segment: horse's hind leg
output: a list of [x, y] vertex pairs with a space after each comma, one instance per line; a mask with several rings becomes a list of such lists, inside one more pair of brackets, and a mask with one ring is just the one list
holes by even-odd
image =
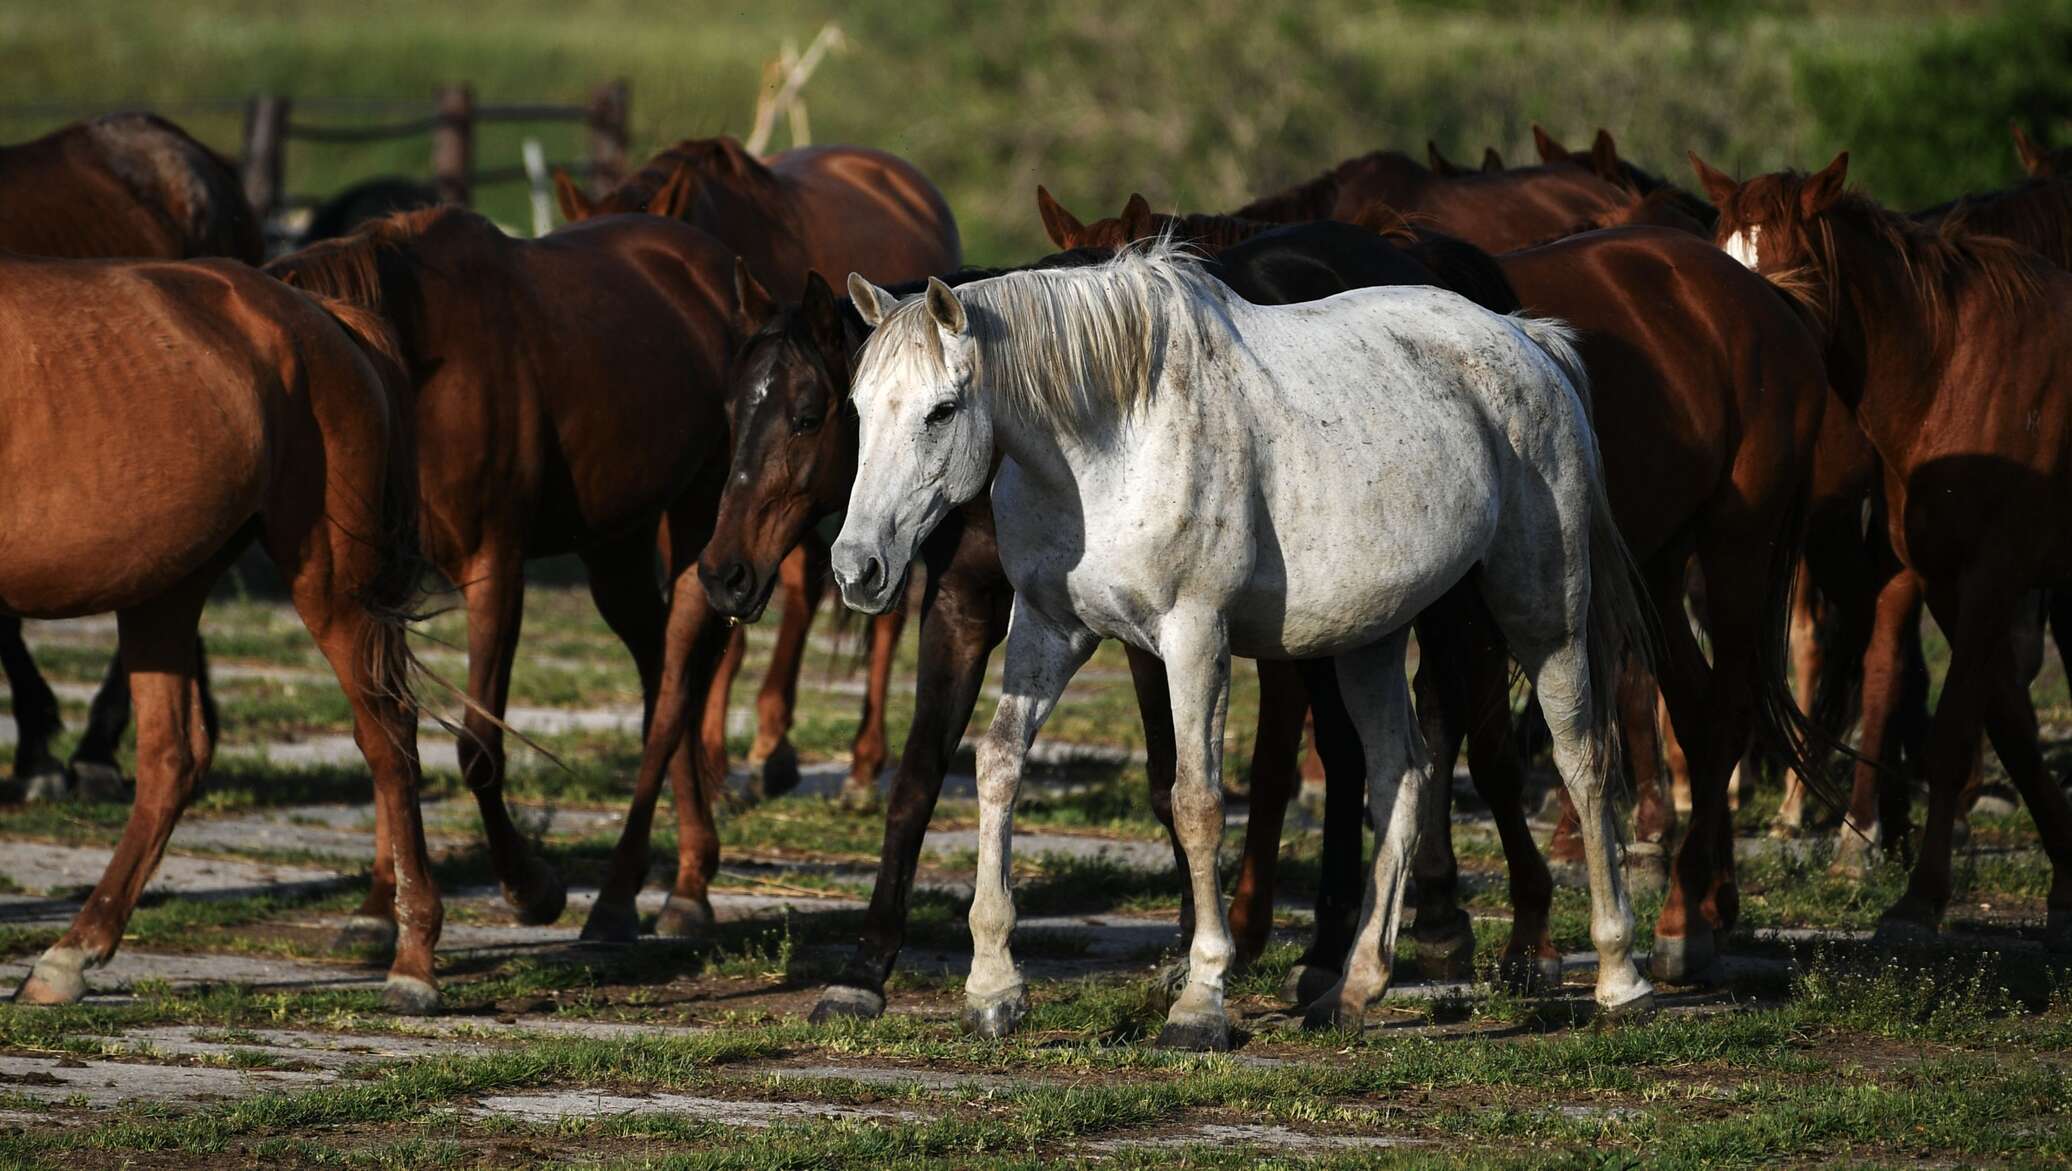
[[16, 996], [24, 1002], [42, 1004], [71, 1003], [85, 995], [84, 969], [102, 964], [114, 955], [124, 928], [198, 782], [209, 766], [211, 746], [204, 722], [196, 671], [194, 630], [218, 565], [214, 564], [152, 602], [123, 611], [119, 616], [121, 651], [139, 711], [137, 793], [124, 833], [101, 879], [67, 933], [41, 956]]
[[464, 731], [457, 744], [460, 775], [477, 800], [493, 872], [498, 876], [504, 898], [522, 925], [547, 925], [559, 918], [566, 904], [565, 886], [557, 873], [534, 854], [511, 817], [504, 798], [506, 760], [503, 730], [498, 724], [507, 709], [513, 662], [520, 641], [524, 596], [522, 544], [507, 534], [486, 540], [480, 555], [466, 565], [459, 576], [466, 603], [468, 626], [469, 696], [475, 701], [464, 714]]
[[1229, 921], [1235, 944], [1234, 968], [1242, 971], [1262, 955], [1272, 932], [1277, 866], [1286, 811], [1297, 785], [1301, 734], [1309, 703], [1299, 668], [1291, 662], [1262, 660], [1256, 664], [1259, 681], [1259, 712], [1252, 759], [1246, 833], [1238, 880], [1230, 906]]
[[[50, 739], [63, 728], [57, 701], [23, 641], [21, 619], [0, 616], [0, 662], [9, 683], [18, 735], [13, 765], [15, 779], [23, 783], [25, 799], [33, 801], [63, 796], [68, 786], [64, 768], [50, 752]], [[119, 657], [110, 672], [119, 668]]]
[[[758, 729], [746, 760], [751, 773], [750, 792], [752, 799], [780, 796], [796, 788], [801, 779], [796, 749], [789, 740], [797, 703], [797, 690], [812, 621], [826, 586], [825, 550], [810, 536], [779, 563], [783, 610], [769, 665], [757, 698]], [[820, 554], [815, 559], [809, 549]]]
[[1377, 845], [1361, 911], [1360, 926], [1339, 981], [1305, 1010], [1305, 1028], [1360, 1028], [1366, 1009], [1384, 994], [1390, 982], [1406, 881], [1421, 827], [1420, 805], [1428, 798], [1431, 777], [1404, 673], [1409, 630], [1405, 627], [1374, 645], [1340, 655], [1335, 662], [1346, 707], [1358, 727], [1366, 761], [1369, 812], [1375, 823]]
[[865, 810], [875, 807], [877, 800], [877, 781], [887, 759], [886, 706], [899, 642], [906, 620], [905, 609], [901, 607], [871, 619], [869, 661], [864, 701], [857, 734], [852, 745], [852, 766], [840, 795], [842, 806], [854, 810]]
[[1324, 802], [1319, 882], [1314, 906], [1315, 928], [1310, 946], [1292, 967], [1280, 992], [1283, 999], [1302, 1006], [1317, 1000], [1339, 980], [1357, 932], [1364, 881], [1362, 820], [1366, 804], [1366, 766], [1358, 729], [1346, 709], [1334, 660], [1308, 660], [1299, 664], [1311, 710], [1314, 754], [1324, 771]]

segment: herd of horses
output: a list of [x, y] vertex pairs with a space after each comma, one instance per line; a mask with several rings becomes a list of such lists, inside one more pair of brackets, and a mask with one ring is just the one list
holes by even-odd
[[[1692, 155], [1696, 193], [1622, 159], [1609, 133], [1572, 152], [1535, 127], [1539, 164], [1471, 169], [1379, 150], [1225, 214], [1160, 215], [1136, 195], [1117, 217], [1085, 223], [1039, 187], [1038, 213], [1059, 252], [1014, 269], [963, 269], [957, 225], [940, 192], [910, 163], [873, 149], [816, 146], [756, 159], [730, 138], [684, 141], [599, 197], [557, 177], [565, 228], [524, 241], [457, 207], [404, 211], [269, 261], [229, 166], [163, 119], [128, 114], [0, 151], [0, 314], [19, 343], [0, 358], [10, 492], [0, 508], [0, 651], [14, 696], [23, 779], [105, 772], [132, 705], [137, 721], [136, 799], [114, 859], [68, 931], [38, 959], [18, 999], [68, 1003], [107, 958], [212, 755], [216, 724], [196, 629], [210, 585], [256, 540], [345, 689], [377, 796], [374, 880], [347, 933], [393, 950], [387, 995], [399, 1011], [431, 1011], [441, 910], [418, 811], [417, 666], [404, 637], [435, 569], [465, 596], [469, 668], [460, 759], [506, 899], [522, 922], [555, 922], [567, 891], [506, 810], [502, 731], [529, 559], [573, 552], [641, 676], [647, 721], [631, 807], [582, 938], [630, 942], [664, 777], [679, 821], [677, 875], [654, 932], [684, 938], [710, 929], [726, 704], [744, 634], [782, 585], [782, 623], [749, 763], [769, 793], [797, 781], [786, 733], [807, 627], [829, 575], [872, 620], [870, 682], [845, 800], [875, 804], [891, 665], [912, 567], [919, 565], [917, 713], [886, 792], [883, 852], [861, 940], [814, 1016], [877, 1015], [902, 942], [921, 842], [995, 646], [1007, 641], [1005, 695], [979, 750], [980, 838], [967, 1021], [988, 1036], [1014, 1029], [1027, 999], [1008, 947], [1011, 810], [1027, 746], [1100, 637], [1124, 641], [1144, 719], [1152, 799], [1182, 869], [1188, 960], [1175, 974], [1167, 1044], [1226, 1047], [1223, 980], [1267, 944], [1281, 831], [1308, 736], [1326, 779], [1316, 934], [1286, 988], [1316, 1027], [1355, 1025], [1389, 983], [1399, 923], [1442, 966], [1474, 954], [1449, 834], [1450, 775], [1461, 752], [1501, 834], [1514, 912], [1503, 972], [1526, 987], [1558, 980], [1548, 863], [1525, 820], [1531, 724], [1512, 718], [1512, 665], [1523, 670], [1568, 803], [1550, 851], [1583, 862], [1605, 1012], [1645, 1010], [1626, 881], [1667, 883], [1650, 962], [1657, 980], [1701, 974], [1738, 918], [1730, 779], [1753, 746], [1784, 754], [1796, 783], [1844, 803], [1836, 866], [1861, 871], [1875, 851], [1904, 852], [1913, 876], [1880, 930], [1932, 935], [1951, 895], [1951, 853], [1987, 736], [2034, 818], [2053, 868], [2045, 942], [2072, 949], [2072, 806], [2044, 768], [2026, 685], [2039, 663], [2041, 618], [2072, 634], [2053, 588], [2071, 580], [2072, 354], [2072, 155], [2015, 134], [2027, 181], [1905, 216], [1848, 187], [1846, 154], [1823, 169], [1735, 180]], [[50, 758], [58, 710], [21, 642], [18, 619], [116, 611], [121, 649], [73, 762]], [[1244, 854], [1227, 915], [1218, 881], [1223, 715], [1232, 654], [1256, 658], [1261, 691]], [[1918, 635], [1924, 603], [1951, 642], [1947, 680], [1928, 720]], [[1860, 719], [1851, 792], [1827, 794], [1830, 756]], [[1624, 773], [1637, 798], [1624, 849], [1606, 780]], [[1689, 820], [1677, 837], [1664, 757], [1688, 774]], [[1927, 778], [1929, 804], [1914, 836], [1902, 759]], [[1377, 833], [1363, 877], [1363, 812]]]

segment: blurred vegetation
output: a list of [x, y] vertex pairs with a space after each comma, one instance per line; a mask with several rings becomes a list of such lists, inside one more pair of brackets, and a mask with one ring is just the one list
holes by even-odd
[[[1040, 180], [1077, 210], [1110, 214], [1135, 189], [1159, 204], [1221, 209], [1377, 146], [1421, 152], [1426, 138], [1468, 160], [1493, 143], [1513, 162], [1533, 162], [1529, 125], [1536, 119], [1573, 144], [1611, 126], [1628, 156], [1678, 178], [1686, 147], [1736, 170], [1821, 164], [1840, 146], [1857, 151], [1859, 178], [1893, 202], [1910, 207], [2016, 178], [2005, 122], [2014, 114], [2047, 131], [2072, 108], [2072, 4], [2064, 0], [1865, 0], [1734, 3], [1730, 0], [1567, 0], [1553, 3], [1319, 0], [1295, 6], [1212, 0], [1167, 4], [770, 0], [749, 7], [701, 0], [507, 0], [497, 5], [371, 0], [345, 8], [318, 0], [80, 0], [0, 7], [0, 107], [41, 106], [0, 113], [0, 138], [24, 139], [81, 112], [124, 106], [164, 107], [226, 153], [237, 150], [242, 116], [235, 108], [187, 112], [178, 103], [272, 91], [307, 97], [426, 98], [440, 81], [472, 81], [480, 101], [577, 101], [614, 76], [630, 79], [637, 155], [682, 136], [747, 130], [763, 65], [787, 36], [803, 45], [827, 19], [840, 22], [851, 47], [826, 62], [806, 90], [816, 140], [874, 144], [913, 158], [945, 188], [965, 227], [968, 255], [976, 261], [1013, 261], [1043, 250], [1031, 195]], [[369, 174], [426, 172], [429, 146], [420, 140], [353, 147], [294, 145], [286, 166], [290, 191], [322, 194]], [[509, 166], [530, 132], [556, 161], [583, 157], [579, 126], [484, 127], [477, 165]], [[508, 224], [528, 223], [522, 187], [486, 190], [479, 205]]]

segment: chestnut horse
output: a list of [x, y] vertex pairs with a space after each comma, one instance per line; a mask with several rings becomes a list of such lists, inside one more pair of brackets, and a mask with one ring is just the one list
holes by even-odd
[[2018, 159], [2027, 175], [2033, 178], [2072, 178], [2072, 146], [2049, 147], [2035, 142], [2018, 121], [2011, 121], [2010, 125]]
[[2035, 717], [2010, 634], [2025, 593], [2072, 582], [2072, 470], [2063, 457], [2072, 441], [2072, 401], [2060, 391], [2072, 373], [2072, 276], [2005, 238], [1973, 234], [1958, 217], [1933, 230], [1845, 190], [1847, 153], [1817, 173], [1782, 172], [1739, 183], [1692, 156], [1693, 167], [1721, 213], [1717, 238], [1732, 255], [1802, 300], [1826, 325], [1826, 360], [1832, 382], [1883, 462], [1887, 524], [1894, 552], [1923, 581], [1928, 607], [1950, 639], [1951, 660], [1925, 748], [1930, 800], [1920, 851], [1907, 892], [1881, 919], [1881, 935], [1903, 938], [1934, 934], [1950, 896], [1952, 831], [1981, 730], [1987, 734], [2035, 820], [2053, 869], [2045, 941], [2054, 950], [2072, 949], [2072, 805], [2048, 774], [2038, 748]]
[[[120, 114], [72, 124], [32, 142], [0, 148], [0, 250], [37, 257], [182, 259], [223, 255], [255, 264], [261, 259], [261, 232], [232, 167], [172, 123], [148, 114]], [[18, 732], [13, 773], [33, 794], [61, 787], [68, 771], [84, 791], [113, 792], [121, 777], [115, 755], [130, 715], [127, 676], [117, 655], [91, 708], [87, 730], [64, 766], [49, 751], [50, 738], [62, 728], [57, 702], [22, 641], [20, 619], [0, 616], [0, 662], [9, 680]], [[215, 718], [204, 658], [198, 674], [207, 726], [213, 730]]]
[[[137, 796], [113, 858], [69, 930], [39, 958], [16, 997], [35, 1004], [77, 1001], [86, 990], [83, 970], [106, 962], [212, 755], [198, 683], [196, 626], [211, 585], [255, 538], [282, 572], [295, 606], [345, 690], [387, 833], [381, 852], [398, 879], [401, 936], [385, 989], [395, 1009], [426, 1012], [438, 1004], [432, 961], [443, 913], [419, 822], [415, 711], [403, 622], [412, 608], [419, 565], [412, 552], [415, 465], [401, 399], [407, 392], [383, 324], [352, 306], [323, 305], [239, 263], [216, 261], [123, 263], [0, 258], [0, 318], [10, 336], [36, 340], [0, 351], [0, 462], [9, 488], [0, 507], [0, 608], [11, 615], [55, 618], [113, 610], [138, 715]], [[93, 451], [91, 462], [50, 461], [52, 450]]]
[[[801, 305], [777, 308], [740, 355], [735, 399], [759, 405], [740, 425], [735, 470], [702, 566], [713, 603], [731, 612], [751, 612], [768, 593], [770, 568], [816, 519], [842, 507], [854, 475], [857, 439], [853, 412], [845, 410], [852, 361], [869, 331], [860, 316], [815, 276]], [[980, 500], [954, 514], [922, 547], [926, 565], [916, 717], [891, 789], [881, 864], [857, 953], [814, 1011], [816, 1019], [883, 1012], [885, 984], [904, 938], [906, 906], [922, 841], [950, 761], [973, 711], [988, 656], [1003, 635], [1012, 598], [993, 543], [991, 510]], [[1437, 284], [1433, 269], [1369, 231], [1336, 223], [1285, 228], [1221, 259], [1221, 276], [1236, 289], [1263, 303], [1287, 303], [1376, 283]], [[1287, 795], [1294, 788], [1301, 715], [1309, 696], [1291, 664], [1262, 664], [1261, 713], [1252, 774], [1254, 813], [1231, 920], [1240, 956], [1250, 960], [1263, 948], [1271, 925], [1272, 874]], [[1143, 710], [1154, 808], [1171, 835], [1175, 750], [1162, 664], [1147, 655], [1130, 659]], [[1349, 825], [1355, 848], [1339, 852], [1348, 872], [1320, 890], [1320, 916], [1335, 919], [1356, 915], [1361, 887], [1357, 810]], [[1339, 769], [1361, 753], [1349, 720], [1319, 722], [1319, 751]], [[1061, 252], [1038, 265], [1093, 263], [1111, 255], [1105, 247]], [[1335, 712], [1335, 678], [1328, 665], [1308, 682]], [[951, 284], [997, 274], [973, 269], [950, 277]], [[1341, 946], [1318, 966], [1338, 967], [1345, 956]], [[1501, 287], [1491, 268], [1479, 280]], [[919, 292], [919, 281], [895, 292]]]
[[[400, 214], [271, 263], [267, 270], [288, 283], [377, 310], [393, 324], [413, 380], [423, 540], [427, 556], [462, 590], [467, 608], [470, 707], [459, 746], [461, 774], [478, 800], [494, 871], [522, 923], [553, 923], [566, 904], [562, 880], [530, 852], [503, 802], [505, 759], [500, 731], [521, 625], [526, 559], [575, 552], [588, 567], [593, 601], [638, 664], [648, 731], [633, 807], [584, 936], [623, 939], [636, 935], [635, 898], [647, 874], [648, 829], [665, 765], [674, 787], [679, 828], [677, 879], [657, 932], [690, 936], [711, 923], [706, 889], [719, 860], [707, 794], [682, 743], [683, 696], [705, 694], [723, 642], [690, 566], [709, 533], [725, 467], [728, 434], [721, 399], [728, 360], [740, 336], [732, 321], [735, 258], [723, 245], [688, 225], [650, 216], [611, 216], [563, 229], [536, 241], [511, 239], [482, 217], [451, 207]], [[392, 877], [379, 869], [355, 928], [376, 940], [394, 928]], [[654, 574], [657, 524], [667, 524], [671, 597], [666, 607]]]
[[[691, 222], [740, 254], [761, 285], [790, 303], [802, 297], [807, 272], [863, 272], [881, 281], [904, 281], [957, 268], [962, 248], [954, 218], [938, 190], [912, 165], [883, 151], [844, 146], [796, 148], [759, 161], [730, 136], [681, 142], [663, 151], [612, 193], [592, 201], [563, 173], [555, 177], [562, 213], [573, 222], [604, 213], [643, 211]], [[816, 539], [803, 543], [783, 565], [784, 611], [768, 677], [758, 699], [758, 730], [749, 754], [754, 795], [783, 792], [798, 783], [796, 756], [788, 741], [798, 675], [811, 618], [826, 583], [824, 542]], [[887, 758], [884, 702], [904, 614], [895, 610], [872, 621], [869, 682], [842, 802], [856, 807], [875, 803], [877, 778]], [[723, 775], [726, 697], [745, 651], [745, 631], [735, 629], [706, 709], [703, 736], [706, 775]]]

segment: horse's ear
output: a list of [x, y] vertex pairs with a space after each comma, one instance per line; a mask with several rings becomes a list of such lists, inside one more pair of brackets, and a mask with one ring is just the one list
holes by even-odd
[[1132, 193], [1120, 217], [1120, 221], [1126, 238], [1133, 241], [1151, 238], [1155, 234], [1153, 212], [1146, 198], [1140, 193]]
[[1550, 136], [1538, 123], [1534, 122], [1531, 127], [1536, 148], [1543, 164], [1566, 160], [1571, 156], [1569, 151]]
[[1486, 173], [1502, 172], [1505, 168], [1504, 161], [1495, 147], [1486, 147], [1483, 157], [1481, 167], [1482, 171]]
[[647, 202], [645, 209], [648, 214], [666, 218], [681, 219], [689, 209], [695, 189], [695, 178], [691, 167], [686, 163], [679, 162], [668, 179]]
[[2033, 177], [2040, 175], [2045, 164], [2044, 151], [2038, 148], [2019, 121], [2011, 119], [2010, 124], [2016, 152], [2024, 171]]
[[823, 345], [840, 349], [844, 341], [841, 320], [832, 289], [816, 269], [808, 271], [801, 302], [801, 312], [813, 334]]
[[553, 172], [557, 201], [564, 220], [568, 222], [582, 221], [596, 214], [596, 205], [578, 186], [565, 170], [557, 168]]
[[1427, 146], [1429, 168], [1436, 174], [1449, 177], [1459, 175], [1462, 169], [1445, 157], [1437, 146], [1436, 141], [1428, 139]]
[[777, 313], [776, 301], [756, 279], [745, 260], [736, 256], [734, 269], [735, 317], [743, 335], [754, 334]]
[[1844, 193], [1848, 163], [1848, 151], [1839, 152], [1827, 167], [1809, 177], [1801, 191], [1801, 215], [1809, 220], [1829, 208]]
[[1607, 130], [1600, 128], [1593, 142], [1590, 159], [1593, 171], [1603, 180], [1619, 185], [1624, 177], [1621, 172], [1615, 142]]
[[1084, 224], [1054, 199], [1044, 186], [1039, 184], [1037, 191], [1037, 204], [1047, 235], [1059, 249], [1071, 249], [1084, 232]]
[[966, 331], [967, 321], [965, 309], [949, 286], [936, 277], [929, 277], [926, 294], [926, 305], [931, 316], [943, 331], [954, 336], [961, 335]]
[[1724, 207], [1739, 189], [1739, 184], [1731, 177], [1707, 164], [1694, 151], [1686, 151], [1690, 162], [1696, 176], [1711, 202], [1717, 207]]
[[897, 300], [889, 293], [874, 285], [858, 273], [852, 272], [847, 279], [847, 290], [855, 308], [868, 325], [874, 329], [880, 326], [884, 320], [897, 306]]

